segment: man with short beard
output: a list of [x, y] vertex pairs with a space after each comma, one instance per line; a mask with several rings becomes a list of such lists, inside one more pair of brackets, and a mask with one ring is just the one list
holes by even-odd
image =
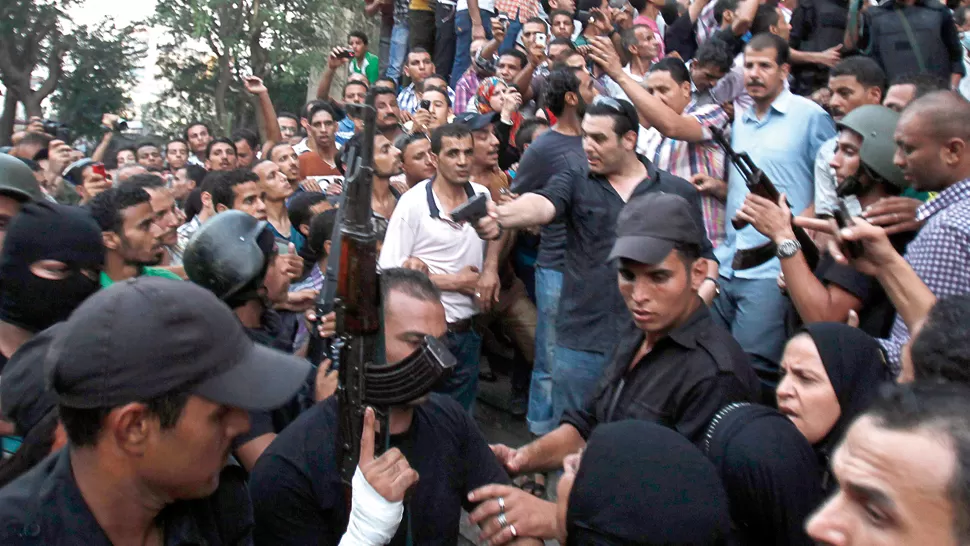
[[133, 177], [126, 182], [126, 186], [140, 187], [148, 193], [151, 199], [150, 203], [158, 225], [162, 230], [159, 240], [164, 247], [161, 265], [181, 266], [181, 253], [177, 250], [178, 238], [177, 228], [182, 224], [184, 217], [177, 207], [172, 192], [161, 177], [153, 174], [145, 174]]
[[166, 144], [165, 155], [165, 160], [169, 169], [173, 172], [184, 167], [188, 163], [189, 153], [189, 148], [187, 142], [177, 138], [170, 141]]
[[100, 276], [101, 287], [108, 287], [120, 281], [144, 275], [180, 280], [178, 276], [166, 270], [152, 266], [159, 264], [162, 248], [160, 239], [165, 229], [156, 222], [156, 215], [152, 208], [150, 195], [142, 188], [129, 186], [108, 189], [97, 196], [86, 206], [101, 228], [105, 251], [104, 268]]

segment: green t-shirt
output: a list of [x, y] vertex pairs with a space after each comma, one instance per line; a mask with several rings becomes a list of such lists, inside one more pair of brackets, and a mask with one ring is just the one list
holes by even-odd
[[364, 74], [372, 86], [379, 79], [379, 60], [377, 56], [369, 52], [366, 51], [363, 64], [359, 66], [356, 58], [352, 59], [351, 60], [348, 66], [351, 73], [357, 73]]
[[[175, 274], [165, 269], [150, 267], [144, 267], [140, 276], [160, 277], [180, 281], [183, 279]], [[102, 288], [107, 288], [115, 283], [103, 270], [100, 275], [100, 283]]]

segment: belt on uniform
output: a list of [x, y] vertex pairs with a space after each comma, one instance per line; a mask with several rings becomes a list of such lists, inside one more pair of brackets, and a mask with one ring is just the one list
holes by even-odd
[[447, 324], [447, 331], [453, 333], [465, 333], [471, 330], [472, 326], [472, 318], [467, 318], [455, 322], [451, 322]]

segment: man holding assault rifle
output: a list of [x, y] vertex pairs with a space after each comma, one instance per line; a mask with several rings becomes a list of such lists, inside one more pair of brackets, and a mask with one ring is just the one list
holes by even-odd
[[358, 155], [359, 161], [351, 161], [344, 194], [339, 247], [331, 250], [340, 265], [335, 301], [337, 342], [333, 348], [339, 368], [339, 386], [337, 395], [311, 408], [284, 430], [258, 460], [251, 474], [250, 489], [254, 502], [255, 544], [453, 544], [457, 542], [461, 507], [475, 508], [466, 495], [476, 488], [493, 483], [510, 483], [469, 414], [450, 398], [430, 392], [435, 383], [455, 366], [455, 360], [439, 340], [446, 335], [447, 324], [440, 291], [424, 273], [402, 268], [385, 269], [377, 278], [376, 236], [370, 208], [374, 129], [373, 94], [364, 110], [365, 130]]

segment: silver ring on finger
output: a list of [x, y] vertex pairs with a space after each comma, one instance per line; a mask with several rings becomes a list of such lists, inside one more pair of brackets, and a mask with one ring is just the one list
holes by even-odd
[[515, 525], [510, 525], [508, 526], [511, 533], [512, 537], [517, 537], [517, 532], [514, 526]]
[[501, 513], [504, 513], [506, 508], [504, 498], [500, 496], [500, 497], [497, 498], [499, 508]]
[[504, 512], [499, 514], [497, 518], [497, 522], [499, 523], [502, 528], [509, 526], [505, 513]]

